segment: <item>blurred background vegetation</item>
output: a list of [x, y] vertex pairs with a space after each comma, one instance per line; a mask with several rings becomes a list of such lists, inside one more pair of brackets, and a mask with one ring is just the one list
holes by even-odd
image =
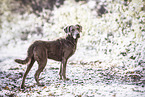
[[37, 39], [52, 40], [64, 36], [63, 27], [74, 24], [79, 24], [83, 26], [83, 30], [81, 38], [78, 45], [78, 50], [81, 55], [82, 59], [87, 58], [90, 63], [90, 61], [102, 63], [101, 66], [107, 65], [108, 66], [126, 66], [132, 68], [139, 66], [144, 66], [141, 64], [145, 62], [145, 4], [145, 0], [0, 0], [0, 48], [7, 47], [12, 46], [10, 47], [15, 47], [20, 41], [28, 43], [28, 41], [31, 42]]

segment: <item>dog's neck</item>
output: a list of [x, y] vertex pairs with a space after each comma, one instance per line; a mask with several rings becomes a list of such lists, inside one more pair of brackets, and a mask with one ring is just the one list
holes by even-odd
[[69, 34], [66, 38], [66, 40], [75, 46], [77, 44], [78, 38], [75, 39], [70, 35]]

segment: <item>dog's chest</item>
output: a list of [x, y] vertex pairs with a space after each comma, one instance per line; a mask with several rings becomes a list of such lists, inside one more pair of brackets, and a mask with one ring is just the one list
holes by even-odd
[[70, 57], [75, 53], [76, 49], [76, 45], [72, 44], [65, 44], [62, 49], [63, 55], [65, 58], [69, 58]]

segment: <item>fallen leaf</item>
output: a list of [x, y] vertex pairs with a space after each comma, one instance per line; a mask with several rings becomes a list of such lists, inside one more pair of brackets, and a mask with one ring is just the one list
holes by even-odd
[[6, 90], [10, 90], [8, 86], [7, 86], [3, 88]]
[[43, 89], [47, 88], [48, 87], [44, 86]]

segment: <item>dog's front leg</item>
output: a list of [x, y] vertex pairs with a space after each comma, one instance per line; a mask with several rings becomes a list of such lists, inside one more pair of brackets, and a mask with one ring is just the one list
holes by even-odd
[[67, 59], [63, 58], [62, 63], [62, 70], [61, 70], [64, 82], [65, 81], [70, 79], [66, 78], [66, 69]]
[[61, 62], [59, 74], [59, 78], [61, 81], [62, 77], [62, 68], [63, 64], [62, 66], [63, 63]]

